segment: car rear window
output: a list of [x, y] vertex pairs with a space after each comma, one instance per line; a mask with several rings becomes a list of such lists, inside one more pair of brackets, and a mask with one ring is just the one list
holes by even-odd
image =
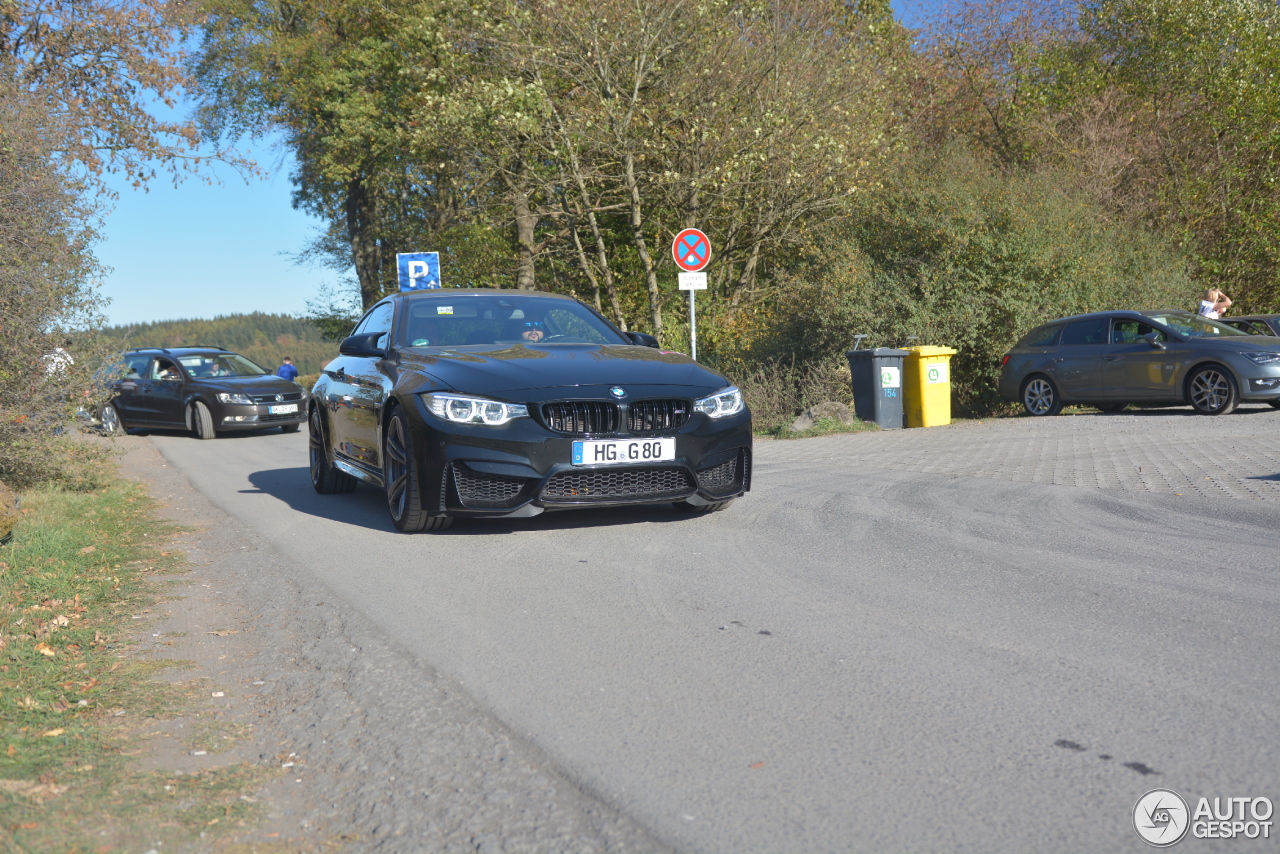
[[1107, 318], [1096, 318], [1087, 320], [1077, 321], [1066, 325], [1063, 331], [1061, 342], [1063, 346], [1076, 345], [1107, 344], [1110, 323]]
[[1028, 334], [1020, 343], [1020, 346], [1036, 347], [1041, 346], [1050, 346], [1054, 344], [1062, 327], [1059, 325], [1055, 325], [1037, 329]]

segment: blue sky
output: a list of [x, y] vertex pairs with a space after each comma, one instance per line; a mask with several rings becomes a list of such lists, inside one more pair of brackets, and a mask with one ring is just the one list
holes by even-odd
[[[322, 284], [341, 285], [345, 276], [335, 271], [297, 264], [292, 256], [302, 250], [319, 229], [321, 222], [292, 208], [290, 201], [289, 163], [286, 152], [266, 144], [246, 151], [267, 171], [268, 178], [246, 181], [227, 167], [213, 172], [221, 181], [212, 185], [191, 177], [176, 187], [161, 175], [145, 190], [131, 190], [123, 180], [113, 184], [120, 197], [105, 222], [97, 257], [111, 269], [100, 290], [111, 301], [105, 310], [110, 325], [183, 318], [204, 318], [257, 311], [296, 315], [305, 312], [307, 302]], [[917, 26], [921, 12], [940, 0], [891, 0], [896, 15], [910, 26]]]

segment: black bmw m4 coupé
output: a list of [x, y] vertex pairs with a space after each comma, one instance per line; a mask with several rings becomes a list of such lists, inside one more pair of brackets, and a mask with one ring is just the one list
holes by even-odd
[[318, 493], [350, 492], [361, 481], [385, 490], [392, 520], [400, 531], [443, 530], [457, 517], [530, 517], [547, 510], [670, 502], [679, 512], [698, 513], [718, 510], [749, 490], [752, 445], [751, 416], [737, 387], [682, 354], [660, 350], [651, 335], [621, 332], [591, 308], [569, 297], [508, 291], [451, 289], [396, 294], [370, 308], [313, 388], [309, 409], [311, 480]]

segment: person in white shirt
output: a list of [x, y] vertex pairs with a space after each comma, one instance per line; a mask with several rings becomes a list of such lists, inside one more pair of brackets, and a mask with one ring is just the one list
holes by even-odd
[[1216, 320], [1226, 313], [1227, 309], [1232, 305], [1232, 301], [1219, 288], [1210, 288], [1204, 292], [1197, 311], [1199, 315]]

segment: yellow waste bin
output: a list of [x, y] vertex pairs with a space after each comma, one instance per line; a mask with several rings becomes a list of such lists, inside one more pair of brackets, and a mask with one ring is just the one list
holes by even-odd
[[908, 352], [904, 362], [904, 405], [907, 428], [937, 426], [949, 424], [951, 420], [951, 390], [949, 360], [957, 351], [951, 348], [935, 346], [916, 346], [906, 348]]

